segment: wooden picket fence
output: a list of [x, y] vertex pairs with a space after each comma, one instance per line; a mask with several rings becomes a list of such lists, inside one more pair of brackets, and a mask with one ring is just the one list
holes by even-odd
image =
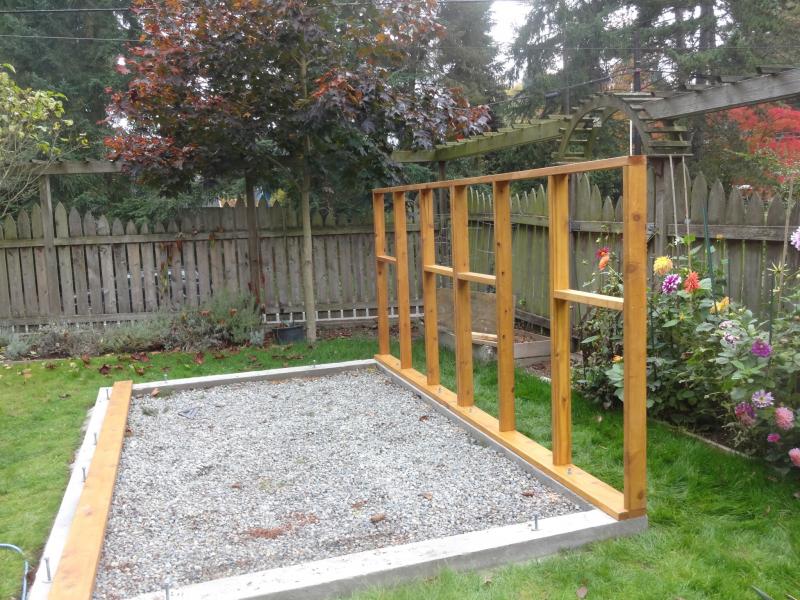
[[[140, 225], [67, 210], [59, 203], [50, 216], [38, 205], [16, 217], [7, 217], [0, 228], [0, 329], [23, 330], [54, 321], [72, 323], [115, 323], [145, 318], [157, 311], [175, 311], [200, 305], [217, 293], [251, 293], [245, 206], [187, 210], [178, 221]], [[315, 212], [312, 219], [315, 284], [319, 320], [355, 320], [375, 318], [375, 295], [374, 240], [371, 218], [353, 219]], [[300, 266], [301, 231], [299, 217], [293, 209], [261, 206], [257, 208], [261, 259], [261, 287], [267, 322], [304, 320]], [[419, 314], [421, 292], [416, 288], [415, 314]], [[53, 233], [51, 241], [44, 234], [49, 218]], [[411, 237], [418, 236], [418, 227], [411, 226]]]
[[[23, 211], [15, 218], [7, 217], [0, 228], [0, 329], [25, 330], [48, 322], [87, 323], [113, 323], [145, 318], [157, 311], [174, 311], [200, 305], [218, 292], [247, 293], [251, 291], [245, 206], [186, 210], [176, 221], [140, 225], [67, 210], [59, 203], [50, 215], [37, 204], [30, 212]], [[669, 246], [676, 232], [685, 235], [688, 204], [689, 230], [702, 244], [705, 209], [717, 265], [724, 259], [729, 289], [719, 290], [764, 316], [769, 306], [772, 281], [771, 265], [780, 261], [786, 211], [782, 200], [743, 195], [737, 188], [726, 192], [718, 181], [710, 185], [702, 174], [685, 181], [679, 166], [675, 167], [675, 188], [669, 168], [658, 179], [650, 172], [648, 219], [650, 256], [677, 251]], [[315, 212], [312, 219], [315, 287], [319, 320], [374, 320], [376, 312], [373, 217], [351, 218]], [[549, 324], [548, 253], [548, 204], [543, 186], [511, 196], [514, 292], [518, 316], [545, 327]], [[301, 234], [299, 216], [293, 209], [260, 205], [257, 210], [262, 279], [260, 283], [267, 322], [304, 320], [300, 266]], [[598, 247], [609, 246], [620, 256], [622, 223], [621, 204], [601, 194], [589, 175], [581, 174], [572, 179], [570, 200], [572, 288], [590, 291]], [[491, 192], [471, 191], [468, 200], [471, 268], [477, 272], [494, 273], [492, 206]], [[413, 315], [422, 315], [422, 281], [418, 214], [411, 205], [408, 214], [409, 283]], [[389, 281], [390, 315], [396, 314], [394, 281]], [[447, 238], [446, 224], [437, 220], [437, 239]], [[789, 267], [797, 268], [800, 254], [790, 248]], [[800, 224], [797, 205], [790, 219], [792, 230]], [[387, 227], [393, 232], [392, 213], [387, 213]]]
[[[686, 205], [689, 213], [688, 232], [696, 237], [695, 246], [704, 244], [704, 209], [707, 215], [709, 236], [714, 250], [712, 257], [713, 264], [721, 267], [727, 276], [728, 287], [717, 292], [748, 306], [759, 316], [766, 317], [773, 285], [772, 265], [780, 262], [784, 239], [785, 201], [780, 198], [763, 198], [756, 193], [745, 197], [737, 187], [726, 192], [718, 180], [710, 186], [703, 174], [686, 178], [688, 186], [684, 186], [682, 173], [676, 164], [674, 204], [670, 172], [661, 186], [651, 183], [648, 192], [648, 230], [651, 234], [648, 249], [650, 255], [686, 253], [686, 245], [674, 245], [676, 226], [680, 236], [686, 235]], [[518, 313], [535, 323], [546, 325], [549, 318], [548, 284], [548, 205], [544, 187], [538, 186], [528, 192], [512, 196], [513, 280]], [[622, 204], [601, 195], [598, 187], [591, 182], [590, 175], [580, 174], [573, 180], [570, 201], [571, 251], [571, 286], [575, 289], [598, 291], [590, 282], [597, 269], [596, 250], [607, 245], [617, 256], [621, 256]], [[473, 192], [469, 198], [471, 269], [489, 274], [494, 272], [492, 198], [489, 192]], [[791, 270], [800, 267], [800, 253], [790, 247], [787, 261]], [[800, 225], [800, 205], [796, 204], [790, 217], [791, 232]], [[705, 265], [706, 253], [702, 250], [696, 257]]]

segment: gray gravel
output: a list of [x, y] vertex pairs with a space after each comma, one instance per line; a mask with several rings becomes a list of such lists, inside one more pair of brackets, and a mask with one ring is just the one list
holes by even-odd
[[130, 408], [129, 423], [98, 576], [95, 599], [118, 599], [160, 589], [165, 578], [181, 585], [366, 550], [462, 533], [581, 510], [570, 500], [550, 490], [501, 454], [474, 441], [465, 431], [375, 370], [310, 379], [251, 383], [180, 392], [167, 396], [134, 398]]

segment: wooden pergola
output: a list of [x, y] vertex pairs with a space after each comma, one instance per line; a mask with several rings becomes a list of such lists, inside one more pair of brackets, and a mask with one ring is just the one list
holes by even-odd
[[557, 115], [524, 123], [516, 123], [497, 131], [439, 145], [429, 150], [396, 150], [392, 156], [395, 161], [402, 163], [442, 162], [474, 156], [527, 144], [557, 140], [561, 143], [554, 159], [561, 162], [576, 162], [593, 158], [593, 147], [597, 133], [605, 121], [613, 115], [622, 112], [632, 122], [642, 141], [643, 153], [652, 156], [680, 156], [688, 153], [690, 145], [686, 128], [676, 123], [676, 119], [738, 107], [776, 101], [800, 95], [800, 68], [773, 65], [760, 67], [758, 75], [750, 77], [739, 76], [721, 77], [713, 84], [699, 86], [691, 85], [678, 92], [609, 92], [594, 94], [575, 107], [570, 115]]

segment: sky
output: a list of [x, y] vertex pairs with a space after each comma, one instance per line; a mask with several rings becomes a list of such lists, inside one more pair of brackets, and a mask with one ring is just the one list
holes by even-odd
[[499, 0], [494, 2], [492, 6], [492, 13], [494, 25], [491, 31], [492, 36], [497, 43], [502, 51], [506, 50], [515, 37], [515, 28], [523, 22], [526, 14], [531, 7], [530, 1]]

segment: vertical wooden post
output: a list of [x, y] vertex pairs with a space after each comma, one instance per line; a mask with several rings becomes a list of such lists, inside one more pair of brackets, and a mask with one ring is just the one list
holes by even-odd
[[419, 194], [421, 247], [423, 287], [426, 369], [427, 384], [432, 385], [438, 385], [440, 381], [439, 348], [438, 335], [438, 320], [436, 296], [436, 274], [424, 271], [424, 267], [435, 264], [434, 198], [433, 191], [429, 190], [421, 190]]
[[405, 194], [401, 192], [394, 192], [393, 197], [394, 225], [397, 291], [400, 356], [401, 369], [407, 369], [412, 367], [412, 353], [411, 338], [409, 280], [408, 255], [408, 243], [406, 217]]
[[254, 186], [251, 175], [245, 176], [246, 194], [246, 206], [248, 238], [248, 253], [249, 267], [250, 291], [254, 296], [258, 305], [261, 305], [261, 281], [262, 265], [258, 232], [258, 216], [255, 199]]
[[570, 366], [570, 344], [571, 340], [570, 319], [570, 307], [567, 301], [553, 298], [554, 291], [570, 288], [569, 249], [570, 232], [569, 227], [569, 179], [567, 175], [557, 175], [548, 177], [549, 231], [549, 254], [551, 363], [552, 447], [554, 465], [564, 465], [572, 463], [572, 436]]
[[[388, 264], [376, 259], [376, 290], [379, 355], [386, 355], [390, 353], [389, 335], [388, 304]], [[373, 193], [373, 210], [375, 241], [375, 254], [377, 258], [386, 253], [386, 242], [384, 200], [384, 193]]]
[[450, 187], [453, 285], [454, 297], [454, 329], [456, 352], [456, 360], [457, 402], [459, 406], [466, 407], [474, 405], [471, 298], [469, 281], [458, 279], [460, 273], [469, 271], [468, 211], [466, 185]]
[[54, 240], [53, 209], [49, 175], [40, 175], [39, 180], [39, 190], [44, 241], [44, 253], [46, 269], [46, 281], [41, 284], [46, 285], [50, 316], [56, 316], [61, 314], [61, 305], [58, 269], [58, 262]]
[[646, 443], [647, 431], [646, 408], [646, 365], [647, 313], [646, 298], [647, 276], [647, 251], [646, 232], [647, 210], [646, 198], [647, 190], [647, 170], [645, 156], [637, 157], [641, 162], [623, 168], [623, 209], [624, 213], [623, 234], [624, 320], [623, 330], [624, 360], [624, 506], [630, 513], [631, 517], [644, 514], [646, 507]]
[[512, 265], [512, 237], [510, 195], [510, 185], [508, 181], [493, 183], [495, 250], [496, 301], [499, 423], [499, 431], [515, 431], [514, 330], [514, 318], [515, 310], [513, 296]]

